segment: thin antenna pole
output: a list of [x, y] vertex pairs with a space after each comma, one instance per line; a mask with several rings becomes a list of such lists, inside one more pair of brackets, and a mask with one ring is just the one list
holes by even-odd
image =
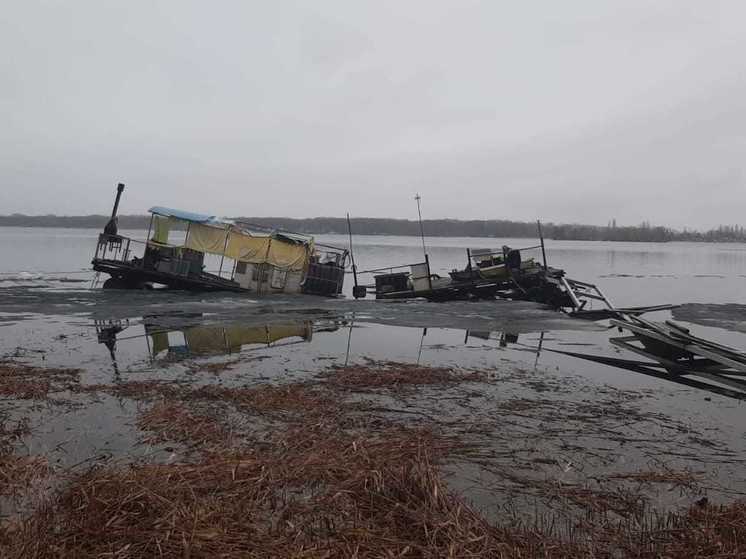
[[354, 258], [353, 249], [352, 236], [350, 216], [347, 212], [347, 220], [349, 240], [350, 254], [351, 259], [354, 282], [355, 287], [358, 287], [358, 282], [356, 266]]
[[420, 201], [421, 201], [421, 197], [418, 192], [415, 197], [416, 202], [417, 202], [419, 221], [423, 251], [423, 253], [426, 257], [427, 253], [425, 243], [424, 229], [422, 219]]
[[547, 268], [547, 261], [546, 257], [544, 241], [542, 229], [540, 220], [537, 220], [538, 232], [539, 234], [541, 247], [544, 266], [545, 271]]

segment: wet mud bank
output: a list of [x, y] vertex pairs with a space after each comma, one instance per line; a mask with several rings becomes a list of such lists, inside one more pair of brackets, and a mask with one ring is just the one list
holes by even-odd
[[[0, 285], [0, 556], [7, 557], [513, 557], [736, 557], [744, 555], [746, 476], [746, 382], [736, 377], [674, 375], [651, 369], [609, 342], [619, 333], [603, 324], [573, 320], [529, 302], [446, 303], [359, 301], [283, 297], [260, 300], [227, 295], [139, 292], [115, 293], [81, 288], [81, 284], [25, 279]], [[737, 310], [683, 306], [673, 317], [737, 347], [744, 347]]]
[[[425, 308], [419, 318], [395, 316], [403, 322], [378, 324], [377, 308], [348, 313], [276, 303], [259, 312], [220, 310], [224, 302], [200, 301], [197, 306], [127, 317], [109, 316], [103, 306], [66, 315], [40, 313], [7, 315], [0, 367], [0, 393], [3, 399], [0, 434], [0, 552], [7, 557], [263, 556], [268, 557], [625, 557], [739, 557], [744, 553], [746, 508], [740, 503], [746, 489], [746, 453], [741, 399], [576, 359], [548, 350], [611, 351], [601, 328], [553, 329], [551, 320], [526, 321], [511, 329], [506, 318], [490, 316], [479, 306], [461, 308], [456, 327], [443, 328], [443, 310], [428, 324]], [[419, 320], [417, 328], [401, 323]]]

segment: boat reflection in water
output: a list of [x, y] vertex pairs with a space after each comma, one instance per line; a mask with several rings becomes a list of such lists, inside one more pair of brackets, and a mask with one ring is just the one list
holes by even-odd
[[126, 330], [135, 327], [129, 320], [95, 321], [98, 342], [109, 349], [115, 373], [119, 373], [116, 355], [118, 341], [142, 339], [150, 360], [167, 362], [199, 357], [234, 354], [243, 351], [307, 343], [313, 339], [314, 333], [337, 331], [344, 322], [333, 320], [307, 320], [290, 322], [252, 325], [231, 324], [207, 325], [199, 323], [204, 319], [202, 313], [188, 314], [153, 315], [144, 317], [141, 326], [145, 332], [126, 335]]
[[[118, 341], [141, 339], [151, 361], [164, 363], [191, 358], [231, 354], [310, 343], [315, 334], [347, 329], [347, 335], [338, 347], [345, 364], [349, 361], [351, 345], [367, 345], [364, 339], [353, 340], [354, 321], [335, 317], [260, 324], [204, 324], [205, 317], [200, 313], [172, 313], [165, 315], [153, 315], [144, 317], [142, 322], [132, 326], [128, 320], [96, 322], [98, 341], [109, 349], [115, 373], [119, 373], [116, 353]], [[723, 362], [697, 356], [681, 350], [672, 353], [670, 345], [658, 343], [649, 337], [649, 331], [639, 329], [626, 336], [611, 336], [608, 347], [594, 343], [574, 345], [593, 345], [597, 350], [593, 353], [580, 352], [550, 347], [556, 341], [566, 344], [568, 340], [557, 340], [556, 333], [551, 333], [551, 339], [542, 332], [535, 343], [520, 340], [517, 333], [506, 331], [465, 330], [464, 347], [482, 342], [497, 341], [499, 349], [532, 353], [535, 371], [543, 354], [555, 354], [600, 364], [740, 400], [746, 400], [746, 371], [741, 370], [743, 364], [732, 356], [731, 360]], [[423, 328], [415, 361], [420, 363], [429, 329]], [[616, 349], [642, 356], [645, 360], [623, 358], [607, 350]], [[383, 344], [375, 348], [385, 353], [379, 358], [391, 358], [387, 347]], [[712, 345], [711, 354], [723, 346]], [[677, 326], [681, 333], [688, 332]], [[133, 335], [126, 335], [129, 328]]]
[[311, 341], [313, 334], [313, 322], [307, 321], [295, 324], [279, 324], [256, 326], [195, 326], [173, 330], [164, 330], [156, 326], [145, 325], [147, 342], [153, 359], [164, 358], [175, 360], [188, 357], [238, 353], [246, 346], [258, 345], [263, 347], [277, 345], [281, 340], [285, 344], [303, 343]]

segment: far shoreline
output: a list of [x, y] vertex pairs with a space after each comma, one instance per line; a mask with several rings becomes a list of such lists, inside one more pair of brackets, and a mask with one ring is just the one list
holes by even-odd
[[[681, 231], [662, 226], [654, 226], [646, 223], [636, 226], [618, 226], [612, 222], [607, 226], [580, 224], [557, 224], [549, 222], [541, 224], [546, 240], [626, 242], [651, 242], [655, 243], [678, 242], [746, 243], [746, 232], [742, 226], [723, 226], [704, 232], [685, 229]], [[422, 221], [426, 237], [445, 238], [469, 237], [474, 238], [496, 238], [535, 239], [539, 237], [536, 223], [504, 220], [478, 220], [432, 219]], [[258, 227], [317, 235], [333, 234], [348, 235], [346, 218], [325, 217], [303, 218], [271, 217], [239, 217], [233, 218]], [[109, 216], [99, 215], [66, 216], [13, 214], [0, 216], [0, 227], [83, 229], [103, 229]], [[356, 217], [350, 219], [353, 235], [420, 237], [420, 226], [418, 221], [401, 219]], [[129, 230], [148, 229], [150, 215], [119, 215], [119, 228]]]

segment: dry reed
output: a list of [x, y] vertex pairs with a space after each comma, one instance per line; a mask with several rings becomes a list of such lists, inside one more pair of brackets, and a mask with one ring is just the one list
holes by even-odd
[[0, 361], [0, 395], [17, 399], [24, 399], [39, 400], [48, 399], [51, 392], [56, 392], [70, 388], [77, 382], [80, 371], [76, 369], [54, 368], [41, 368], [13, 361]]
[[[483, 380], [484, 374], [388, 364], [336, 369], [322, 376], [318, 382], [242, 387], [209, 386], [197, 387], [157, 382], [125, 383], [104, 389], [124, 397], [162, 398], [142, 414], [137, 425], [152, 433], [151, 441], [195, 443], [198, 453], [190, 463], [120, 465], [93, 469], [73, 477], [60, 493], [21, 521], [0, 526], [0, 556], [12, 558], [29, 558], [242, 557], [346, 558], [391, 557], [433, 558], [448, 557], [530, 558], [703, 557], [733, 558], [746, 556], [746, 505], [737, 502], [727, 506], [695, 505], [679, 514], [651, 518], [643, 515], [633, 494], [593, 491], [576, 486], [536, 485], [546, 496], [583, 507], [602, 519], [595, 523], [589, 514], [586, 525], [561, 538], [555, 531], [491, 523], [448, 488], [439, 466], [444, 460], [469, 454], [463, 441], [426, 427], [404, 427], [387, 420], [360, 417], [359, 410], [339, 397], [339, 392], [437, 385]], [[215, 403], [228, 403], [242, 412], [280, 419], [257, 440], [250, 437], [238, 445], [221, 421]], [[550, 402], [514, 400], [501, 411], [517, 413], [554, 406]], [[619, 477], [639, 481], [687, 481], [670, 473], [640, 472]], [[603, 516], [610, 509], [622, 519], [615, 523]], [[570, 413], [587, 415], [590, 411], [577, 404]]]
[[419, 386], [456, 384], [466, 382], [479, 382], [487, 379], [487, 373], [480, 371], [463, 371], [450, 368], [422, 366], [393, 362], [377, 362], [366, 365], [356, 365], [344, 367], [334, 367], [318, 376], [324, 380], [326, 384], [334, 387], [355, 391], [386, 388], [391, 389], [401, 389]]

